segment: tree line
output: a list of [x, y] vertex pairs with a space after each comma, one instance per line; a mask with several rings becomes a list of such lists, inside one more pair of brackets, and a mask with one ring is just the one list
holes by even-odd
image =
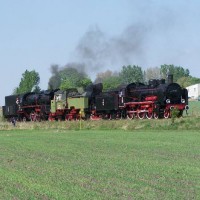
[[[200, 83], [200, 78], [192, 77], [190, 74], [189, 70], [179, 66], [169, 65], [164, 64], [159, 67], [152, 67], [145, 69], [147, 70], [142, 70], [142, 67], [134, 65], [122, 66], [121, 71], [117, 72], [109, 70], [97, 74], [94, 83], [103, 83], [104, 90], [111, 90], [116, 88], [120, 85], [135, 82], [147, 83], [151, 79], [159, 79], [166, 78], [168, 73], [173, 74], [174, 78], [174, 82], [176, 82], [185, 88], [186, 87], [195, 84]], [[66, 67], [59, 69], [58, 65], [51, 66], [52, 71], [52, 75], [49, 80], [48, 87], [50, 90], [59, 88], [63, 90], [71, 88], [78, 88], [83, 91], [88, 85], [92, 83], [91, 78], [84, 72], [79, 69], [71, 67]], [[40, 80], [39, 73], [34, 70], [30, 71], [26, 70], [22, 75], [21, 82], [20, 80], [19, 86], [14, 89], [13, 94], [19, 94], [29, 92], [37, 92], [41, 90], [39, 86]]]

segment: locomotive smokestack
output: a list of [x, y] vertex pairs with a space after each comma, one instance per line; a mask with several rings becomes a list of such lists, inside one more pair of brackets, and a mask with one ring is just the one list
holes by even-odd
[[173, 82], [173, 74], [168, 74], [168, 84], [174, 83]]

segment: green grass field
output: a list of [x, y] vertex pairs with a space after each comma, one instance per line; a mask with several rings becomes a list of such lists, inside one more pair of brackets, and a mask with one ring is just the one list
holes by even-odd
[[189, 107], [190, 107], [189, 111], [188, 111], [191, 116], [200, 116], [200, 101], [192, 101], [190, 102], [189, 103]]
[[112, 130], [60, 130], [56, 129], [48, 130], [0, 130], [0, 199], [69, 199], [158, 199], [200, 199], [200, 131], [196, 130], [192, 131], [174, 130], [169, 131], [165, 130], [160, 131], [146, 130], [134, 131]]

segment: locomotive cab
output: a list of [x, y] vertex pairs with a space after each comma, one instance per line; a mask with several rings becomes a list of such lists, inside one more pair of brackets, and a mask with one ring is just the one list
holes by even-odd
[[56, 92], [55, 92], [53, 100], [51, 100], [51, 112], [54, 113], [55, 113], [57, 109], [64, 109], [66, 106], [66, 91], [62, 91], [60, 90]]

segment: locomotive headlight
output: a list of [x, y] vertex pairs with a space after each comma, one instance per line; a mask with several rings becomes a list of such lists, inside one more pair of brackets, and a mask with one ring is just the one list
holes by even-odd
[[185, 99], [181, 99], [181, 103], [185, 103]]
[[170, 99], [167, 99], [166, 102], [168, 104], [170, 104]]

